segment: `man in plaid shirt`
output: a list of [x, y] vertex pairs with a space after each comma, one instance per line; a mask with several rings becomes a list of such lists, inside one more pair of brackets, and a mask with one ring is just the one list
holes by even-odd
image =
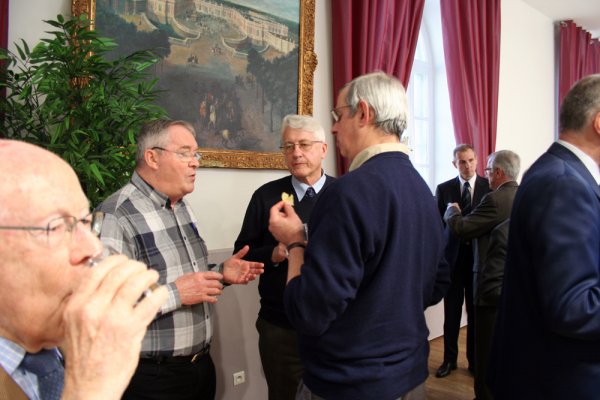
[[129, 386], [124, 395], [123, 399], [214, 399], [216, 387], [215, 369], [209, 351], [213, 330], [211, 317], [212, 305], [221, 293], [224, 284], [244, 284], [254, 279], [263, 272], [263, 264], [241, 260], [248, 251], [248, 245], [218, 266], [209, 265], [207, 248], [197, 229], [197, 221], [192, 209], [182, 197], [192, 192], [200, 157], [193, 127], [185, 121], [159, 120], [148, 123], [143, 127], [137, 139], [136, 169], [130, 182], [103, 202], [98, 208], [106, 214], [100, 238], [107, 248], [143, 262], [160, 273], [159, 283], [167, 286], [170, 297], [150, 326], [142, 344], [140, 363]]

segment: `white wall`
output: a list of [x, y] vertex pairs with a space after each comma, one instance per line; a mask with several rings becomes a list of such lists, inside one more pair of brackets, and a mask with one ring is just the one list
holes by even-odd
[[[521, 156], [524, 170], [550, 145], [554, 137], [554, 33], [551, 20], [519, 0], [502, 0], [502, 27], [497, 149], [511, 149]], [[258, 305], [256, 283], [245, 287], [228, 288], [217, 304], [217, 335], [212, 352], [219, 372], [218, 397], [224, 399], [244, 399], [253, 400], [266, 398], [266, 387], [263, 380], [257, 349], [257, 335], [254, 326]], [[201, 169], [197, 177], [196, 191], [188, 197], [200, 221], [199, 230], [207, 243], [213, 260], [223, 259], [228, 254], [239, 231], [247, 203], [253, 191], [261, 184], [284, 175], [284, 171], [252, 170]], [[331, 45], [329, 0], [318, 0], [316, 4], [316, 22], [315, 51], [319, 60], [314, 83], [314, 114], [328, 131], [331, 123], [328, 111], [332, 108], [331, 67]], [[68, 15], [70, 11], [70, 0], [10, 0], [9, 44], [23, 37], [31, 44], [49, 28], [40, 21], [53, 18], [60, 13]], [[433, 337], [441, 334], [442, 312], [439, 306], [426, 312]], [[247, 372], [247, 384], [233, 388], [231, 374], [242, 369]], [[330, 152], [325, 162], [325, 171], [333, 175], [335, 166], [332, 138], [329, 134]]]
[[555, 103], [554, 68], [555, 58], [554, 31], [553, 24], [550, 19], [520, 0], [502, 0], [502, 22], [499, 101], [496, 150], [511, 149], [521, 156], [521, 172], [525, 171], [549, 146], [554, 140]]

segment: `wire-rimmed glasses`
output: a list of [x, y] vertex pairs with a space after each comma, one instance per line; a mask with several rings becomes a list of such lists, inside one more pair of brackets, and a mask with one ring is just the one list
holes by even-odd
[[104, 215], [101, 211], [94, 211], [82, 218], [67, 215], [55, 218], [49, 221], [46, 226], [0, 226], [0, 230], [19, 230], [31, 232], [34, 237], [41, 237], [45, 236], [46, 242], [50, 247], [54, 247], [63, 241], [67, 234], [71, 240], [74, 231], [75, 231], [80, 222], [84, 229], [88, 230], [98, 237]]
[[336, 123], [340, 121], [341, 120], [341, 116], [342, 115], [338, 114], [338, 110], [349, 107], [351, 107], [351, 105], [345, 105], [338, 107], [331, 110], [331, 115], [333, 119], [334, 123]]
[[323, 143], [322, 141], [312, 140], [314, 141], [303, 140], [302, 141], [296, 142], [287, 142], [281, 145], [280, 148], [281, 149], [283, 153], [288, 154], [292, 153], [295, 149], [296, 145], [302, 151], [309, 151], [315, 143]]
[[196, 161], [200, 161], [202, 157], [201, 153], [197, 151], [175, 151], [160, 147], [156, 146], [151, 148], [153, 149], [151, 150], [157, 150], [166, 151], [174, 154], [178, 156], [181, 161], [184, 162], [188, 163], [195, 159]]

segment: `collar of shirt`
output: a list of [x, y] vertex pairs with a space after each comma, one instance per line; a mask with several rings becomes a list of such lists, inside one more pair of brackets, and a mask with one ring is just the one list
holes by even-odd
[[562, 145], [575, 154], [575, 155], [584, 165], [590, 172], [595, 180], [600, 186], [600, 172], [598, 164], [587, 154], [580, 149], [576, 146], [568, 142], [560, 139], [556, 142]]
[[20, 368], [19, 367], [26, 353], [25, 349], [13, 342], [0, 336], [0, 365], [6, 372], [25, 393], [30, 399], [40, 399], [37, 381], [37, 377], [32, 373]]
[[353, 171], [353, 170], [358, 168], [368, 160], [374, 156], [382, 153], [389, 152], [402, 152], [410, 156], [410, 150], [405, 144], [401, 143], [381, 143], [368, 147], [364, 149], [356, 155], [349, 168], [349, 171]]
[[8, 374], [12, 374], [18, 367], [22, 361], [26, 353], [26, 352], [22, 347], [11, 341], [5, 338], [0, 337], [0, 364]]
[[[298, 201], [301, 201], [305, 195], [307, 189], [311, 186], [305, 183], [299, 181], [296, 177], [292, 175], [291, 181], [297, 196]], [[315, 191], [318, 194], [325, 184], [326, 179], [326, 175], [322, 172], [321, 176], [312, 186]]]
[[[153, 203], [162, 208], [166, 208], [171, 209], [171, 204], [170, 199], [164, 194], [159, 192], [144, 180], [141, 177], [138, 173], [134, 171], [132, 175], [131, 181], [133, 185], [152, 201]], [[184, 202], [183, 201], [177, 202], [181, 204]]]

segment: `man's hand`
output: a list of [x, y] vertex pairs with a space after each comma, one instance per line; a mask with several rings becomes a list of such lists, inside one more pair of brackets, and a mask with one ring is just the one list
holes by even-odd
[[273, 264], [277, 264], [284, 261], [287, 258], [286, 245], [280, 242], [277, 246], [275, 246], [272, 253], [271, 260]]
[[246, 284], [251, 281], [264, 272], [264, 263], [248, 261], [241, 259], [249, 252], [249, 246], [246, 245], [230, 258], [224, 261], [223, 266], [223, 273], [224, 281], [230, 284]]
[[167, 288], [159, 287], [148, 296], [141, 299], [142, 295], [150, 286], [158, 281], [158, 272], [149, 269], [142, 263], [127, 259], [124, 255], [111, 256], [86, 272], [80, 283], [68, 300], [63, 315], [65, 334], [64, 340], [60, 347], [65, 356], [65, 384], [62, 399], [119, 399], [129, 383], [138, 363], [142, 340], [148, 326], [168, 297]]
[[282, 201], [280, 201], [271, 208], [270, 213], [269, 230], [278, 241], [287, 245], [294, 242], [305, 242], [303, 224], [292, 206]]
[[451, 207], [456, 207], [460, 212], [461, 210], [460, 205], [458, 203], [454, 202], [455, 203], [448, 203], [447, 205], [447, 209]]
[[217, 296], [221, 295], [223, 287], [221, 280], [223, 279], [223, 275], [217, 272], [211, 271], [207, 271], [203, 272], [196, 272], [183, 275], [176, 280], [175, 284], [179, 292], [180, 298], [183, 305], [192, 305], [204, 302], [213, 303], [217, 302]]

